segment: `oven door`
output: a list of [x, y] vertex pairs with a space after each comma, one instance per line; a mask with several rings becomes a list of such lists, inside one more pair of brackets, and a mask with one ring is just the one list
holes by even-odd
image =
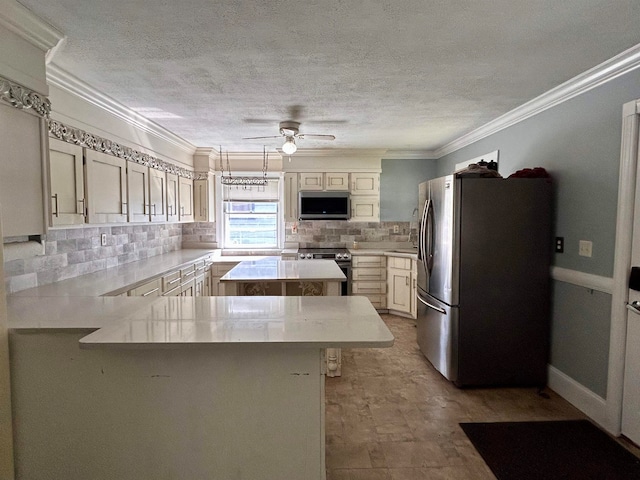
[[351, 295], [352, 291], [352, 283], [351, 262], [336, 262], [340, 268], [347, 278], [342, 282], [341, 287], [341, 295], [344, 296]]

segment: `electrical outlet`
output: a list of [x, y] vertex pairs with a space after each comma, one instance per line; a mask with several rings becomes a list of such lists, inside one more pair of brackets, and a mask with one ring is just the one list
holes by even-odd
[[395, 234], [399, 233], [399, 227], [398, 225], [394, 225], [393, 228], [393, 233], [397, 233]]
[[558, 253], [563, 253], [564, 251], [564, 237], [556, 237], [555, 240], [555, 252]]
[[578, 252], [580, 256], [588, 257], [592, 257], [592, 241], [580, 240], [579, 243], [579, 252]]
[[298, 227], [297, 222], [292, 225], [292, 232], [293, 234], [297, 234], [298, 232]]
[[101, 233], [101, 246], [106, 246], [107, 244], [107, 235], [103, 233], [102, 235]]

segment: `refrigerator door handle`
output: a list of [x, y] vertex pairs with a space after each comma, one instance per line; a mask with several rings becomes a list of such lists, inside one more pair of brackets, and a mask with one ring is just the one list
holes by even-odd
[[430, 199], [427, 207], [425, 227], [427, 228], [428, 238], [427, 248], [425, 257], [427, 269], [430, 275], [433, 268], [434, 237], [434, 230], [433, 205]]
[[418, 257], [422, 262], [427, 271], [426, 256], [425, 235], [425, 231], [426, 219], [430, 201], [428, 198], [425, 203], [421, 219], [419, 236], [418, 249]]
[[417, 297], [420, 302], [422, 303], [426, 306], [442, 314], [446, 315], [447, 312], [443, 309], [433, 305], [429, 303], [424, 300], [418, 295]]

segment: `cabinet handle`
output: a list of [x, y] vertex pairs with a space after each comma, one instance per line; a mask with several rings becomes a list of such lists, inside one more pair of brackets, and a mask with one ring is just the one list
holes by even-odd
[[180, 208], [181, 213], [181, 217], [184, 217], [184, 208], [186, 207], [182, 206]]
[[409, 286], [410, 281], [409, 283], [409, 277], [406, 277], [406, 286]]
[[156, 204], [154, 204], [152, 205], [153, 211], [152, 215], [155, 216], [156, 216]]
[[192, 272], [188, 272], [184, 274], [184, 277], [187, 277], [192, 275], [196, 272], [194, 271], [190, 271]]
[[142, 295], [144, 297], [148, 296], [160, 290], [159, 289], [158, 287], [147, 292]]
[[126, 215], [127, 214], [126, 209], [127, 211], [127, 203], [125, 202], [121, 202], [121, 213], [122, 215]]
[[172, 210], [173, 206], [171, 205], [167, 205], [168, 215], [171, 216], [172, 214]]
[[169, 285], [171, 285], [175, 283], [180, 281], [182, 279], [179, 277], [173, 280], [168, 282]]
[[83, 199], [79, 199], [81, 200], [77, 200], [79, 201], [77, 202], [82, 204], [82, 208], [80, 214], [85, 215], [85, 200]]
[[55, 212], [52, 212], [52, 216], [53, 214], [56, 218], [59, 217], [58, 198], [58, 194], [55, 194], [51, 196], [54, 200], [55, 210]]

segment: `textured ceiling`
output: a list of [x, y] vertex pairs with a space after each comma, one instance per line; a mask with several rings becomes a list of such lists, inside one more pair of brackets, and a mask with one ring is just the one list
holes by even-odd
[[292, 106], [298, 106], [301, 133], [335, 134], [336, 141], [300, 140], [299, 148], [374, 148], [412, 150], [434, 150], [640, 42], [640, 2], [636, 0], [318, 0], [303, 1], [275, 0], [246, 1], [240, 0], [21, 0], [22, 4], [67, 35], [66, 45], [53, 58], [53, 63], [121, 103], [133, 109], [160, 109], [169, 119], [146, 114], [149, 118], [195, 145], [234, 151], [262, 151], [262, 145], [279, 148], [281, 141], [246, 141], [243, 137], [278, 134], [278, 121], [290, 119]]

